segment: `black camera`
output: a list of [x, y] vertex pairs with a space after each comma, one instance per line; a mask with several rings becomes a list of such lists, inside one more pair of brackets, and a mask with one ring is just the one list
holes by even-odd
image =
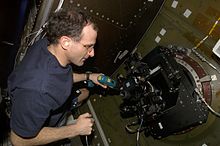
[[[193, 78], [190, 72], [176, 61], [175, 56], [179, 53], [178, 50], [165, 48], [167, 47], [158, 46], [143, 58], [136, 54], [131, 55], [125, 62], [126, 75], [118, 75], [117, 81], [120, 88], [120, 94], [123, 98], [123, 101], [120, 106], [120, 113], [122, 118], [127, 118], [136, 117], [135, 121], [126, 125], [126, 130], [131, 133], [135, 133], [138, 131], [145, 131], [145, 135], [152, 135], [154, 138], [159, 139], [175, 133], [178, 133], [202, 123], [206, 122], [208, 114], [207, 107], [200, 101], [198, 102], [197, 95], [194, 94], [194, 90], [197, 85], [193, 82]], [[139, 127], [137, 128], [132, 128], [133, 126]], [[186, 55], [182, 52], [183, 55]]]

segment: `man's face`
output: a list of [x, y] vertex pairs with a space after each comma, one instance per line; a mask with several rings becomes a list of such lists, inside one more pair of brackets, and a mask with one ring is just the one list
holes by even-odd
[[75, 41], [73, 40], [71, 44], [71, 48], [68, 50], [67, 55], [69, 62], [70, 62], [78, 66], [82, 66], [86, 60], [87, 59], [94, 56], [94, 46], [96, 42], [97, 35], [97, 31], [94, 30], [92, 24], [85, 26], [82, 31], [82, 36], [80, 40], [79, 41]]

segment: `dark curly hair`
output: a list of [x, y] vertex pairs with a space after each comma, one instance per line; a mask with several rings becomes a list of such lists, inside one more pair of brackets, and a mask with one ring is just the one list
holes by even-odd
[[58, 43], [58, 39], [62, 36], [67, 36], [71, 37], [77, 41], [79, 41], [81, 38], [81, 34], [82, 30], [86, 25], [91, 24], [93, 25], [94, 30], [98, 31], [98, 29], [96, 25], [93, 21], [86, 13], [79, 9], [75, 7], [70, 7], [68, 8], [59, 10], [58, 12], [53, 13], [50, 17], [47, 25], [45, 29], [47, 38], [50, 44], [56, 44]]

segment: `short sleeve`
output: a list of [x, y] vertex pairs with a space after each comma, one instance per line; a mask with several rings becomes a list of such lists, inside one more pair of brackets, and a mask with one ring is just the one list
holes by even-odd
[[53, 102], [51, 98], [47, 97], [47, 95], [43, 95], [38, 92], [33, 90], [23, 89], [16, 89], [14, 92], [12, 99], [12, 111], [10, 124], [13, 131], [20, 136], [23, 137], [29, 138], [30, 137], [34, 137], [38, 134], [48, 117], [53, 106]]

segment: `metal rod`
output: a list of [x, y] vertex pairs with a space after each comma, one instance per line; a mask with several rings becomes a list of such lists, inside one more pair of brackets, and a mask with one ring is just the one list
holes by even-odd
[[104, 145], [105, 146], [109, 146], [109, 144], [103, 130], [99, 121], [97, 117], [94, 109], [89, 99], [87, 102], [87, 104], [95, 121], [96, 125], [96, 126], [99, 132]]

